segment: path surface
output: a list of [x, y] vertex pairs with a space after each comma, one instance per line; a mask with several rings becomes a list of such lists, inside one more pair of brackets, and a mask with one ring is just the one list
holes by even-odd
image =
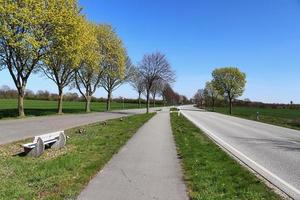
[[300, 131], [280, 127], [243, 119], [215, 113], [202, 111], [194, 108], [191, 106], [182, 106], [182, 113], [215, 140], [245, 163], [291, 196], [296, 199], [300, 199]]
[[[53, 116], [33, 117], [21, 119], [5, 120], [0, 120], [0, 144], [3, 144], [35, 136], [51, 132], [63, 130], [74, 127], [87, 124], [105, 120], [117, 118], [129, 115], [142, 113], [145, 112], [145, 109], [131, 109], [129, 110], [116, 111], [108, 112], [101, 112], [86, 114], [77, 114], [57, 116]], [[161, 108], [151, 108], [151, 111], [154, 111]]]
[[168, 200], [187, 200], [186, 189], [182, 179], [182, 175], [170, 126], [170, 120], [168, 111], [164, 111], [159, 113], [143, 126], [121, 150], [87, 186], [77, 199], [83, 200]]

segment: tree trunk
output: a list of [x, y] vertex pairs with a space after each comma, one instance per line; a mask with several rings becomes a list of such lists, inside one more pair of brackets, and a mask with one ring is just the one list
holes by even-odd
[[106, 108], [107, 112], [108, 111], [110, 110], [111, 98], [111, 92], [109, 91], [107, 95]]
[[146, 94], [147, 102], [147, 109], [146, 113], [149, 113], [150, 102], [150, 98], [149, 95], [150, 97], [150, 92], [151, 91], [147, 90], [147, 96]]
[[138, 100], [139, 108], [141, 108], [141, 93], [139, 92]]
[[85, 100], [86, 99], [85, 111], [87, 112], [91, 112], [90, 106], [91, 102], [91, 96], [86, 96]]
[[19, 117], [25, 117], [24, 106], [24, 99], [25, 91], [25, 87], [20, 87], [22, 88], [18, 88], [18, 112]]
[[215, 100], [216, 99], [212, 98], [212, 110], [214, 113], [215, 109], [215, 107], [214, 109], [215, 105]]
[[57, 113], [59, 114], [63, 114], [63, 109], [62, 111], [63, 107], [63, 89], [61, 88], [59, 88], [59, 94], [58, 99], [59, 97], [58, 102]]
[[155, 99], [155, 94], [153, 97], [153, 107], [155, 107], [155, 102], [156, 104]]
[[232, 100], [233, 99], [229, 98], [229, 105], [230, 103], [229, 108], [229, 112], [231, 116], [232, 114]]
[[163, 98], [163, 105], [166, 106], [166, 101], [164, 96], [162, 96]]

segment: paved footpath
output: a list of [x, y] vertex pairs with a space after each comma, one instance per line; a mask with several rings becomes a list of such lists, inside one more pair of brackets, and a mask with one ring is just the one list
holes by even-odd
[[150, 121], [145, 124], [121, 150], [119, 153], [115, 155], [112, 159], [96, 177], [92, 179], [87, 186], [78, 197], [79, 200], [188, 200], [188, 199], [181, 169], [177, 156], [176, 149], [171, 129], [169, 113], [167, 111], [163, 111], [154, 116]]

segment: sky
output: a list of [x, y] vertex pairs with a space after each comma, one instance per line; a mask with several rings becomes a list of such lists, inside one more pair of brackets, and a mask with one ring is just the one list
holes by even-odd
[[[250, 97], [250, 100], [274, 103], [288, 103], [292, 101], [300, 104], [300, 0], [186, 0], [78, 0], [88, 19], [96, 23], [104, 23], [111, 24], [123, 41], [130, 57], [136, 65], [142, 58], [144, 54], [159, 51], [166, 55], [176, 74], [176, 81], [173, 85], [174, 89], [181, 94], [192, 97], [197, 89], [205, 87], [205, 82], [211, 80], [211, 73], [216, 67], [235, 66], [247, 74], [247, 83], [245, 91], [241, 99]], [[57, 91], [55, 84], [40, 74], [33, 74], [29, 80], [28, 88], [35, 91], [42, 90]], [[138, 94], [128, 85], [123, 85], [113, 93], [114, 97], [125, 97], [136, 98]], [[0, 71], [0, 86], [5, 84], [14, 87], [12, 80], [7, 71]], [[107, 95], [103, 89], [99, 89], [96, 93], [97, 97]]]

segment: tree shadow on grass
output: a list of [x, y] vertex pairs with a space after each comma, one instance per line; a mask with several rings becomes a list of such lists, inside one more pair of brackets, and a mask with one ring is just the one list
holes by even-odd
[[[57, 114], [57, 109], [25, 109], [25, 115], [28, 116], [40, 116], [53, 115]], [[0, 109], [0, 119], [7, 118], [14, 118], [18, 117], [18, 110], [16, 109]], [[84, 109], [63, 109], [63, 113], [68, 114], [81, 113], [85, 113]]]

